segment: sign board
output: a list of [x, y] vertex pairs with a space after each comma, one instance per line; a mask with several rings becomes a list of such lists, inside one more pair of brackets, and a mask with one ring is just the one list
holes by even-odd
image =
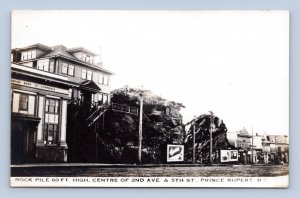
[[184, 160], [184, 146], [182, 145], [167, 145], [167, 162], [180, 162]]
[[112, 110], [115, 111], [126, 113], [137, 115], [138, 115], [138, 109], [137, 107], [133, 107], [131, 106], [125, 105], [114, 103], [110, 104], [112, 105]]
[[27, 81], [14, 79], [11, 79], [11, 82], [12, 84], [24, 86], [32, 88], [39, 89], [47, 91], [55, 92], [64, 94], [68, 94], [70, 92], [66, 89], [61, 89], [56, 87], [45, 85], [40, 84]]
[[238, 151], [236, 150], [221, 150], [220, 154], [221, 158], [221, 162], [227, 162], [238, 161]]

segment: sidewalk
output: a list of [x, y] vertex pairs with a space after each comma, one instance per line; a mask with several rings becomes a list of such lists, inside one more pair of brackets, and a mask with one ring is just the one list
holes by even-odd
[[16, 164], [9, 166], [12, 168], [18, 168], [25, 167], [23, 168], [30, 167], [88, 167], [115, 168], [124, 168], [143, 167], [147, 168], [152, 167], [194, 167], [215, 166], [269, 166], [269, 164], [219, 164], [215, 164], [209, 165], [211, 164], [114, 164], [94, 163], [32, 163], [28, 164]]

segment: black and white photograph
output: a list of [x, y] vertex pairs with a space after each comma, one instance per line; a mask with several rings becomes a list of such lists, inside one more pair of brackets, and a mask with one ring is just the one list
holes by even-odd
[[12, 187], [212, 187], [289, 188], [289, 12], [285, 10], [64, 10], [13, 10], [11, 18], [11, 171], [10, 183]]

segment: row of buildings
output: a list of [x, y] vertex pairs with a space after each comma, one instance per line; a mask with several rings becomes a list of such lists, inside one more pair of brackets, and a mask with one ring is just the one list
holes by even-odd
[[96, 62], [97, 54], [81, 47], [73, 48], [68, 48], [62, 45], [52, 46], [48, 46], [41, 44], [35, 44], [21, 48], [16, 48], [11, 50], [11, 139], [11, 155], [12, 163], [21, 163], [39, 161], [64, 162], [69, 161], [84, 147], [83, 141], [77, 140], [82, 138], [91, 137], [95, 138], [98, 136], [89, 134], [88, 128], [92, 127], [97, 131], [98, 124], [94, 126], [95, 121], [105, 114], [105, 104], [109, 103], [110, 99], [110, 79], [112, 72], [104, 68], [101, 62]]
[[252, 163], [271, 164], [280, 164], [289, 162], [289, 145], [288, 136], [284, 135], [269, 135], [266, 133], [260, 135], [256, 133], [252, 135], [244, 128], [242, 130], [235, 132], [228, 132], [227, 137], [230, 142], [234, 147], [238, 149], [238, 159], [239, 163], [246, 164]]

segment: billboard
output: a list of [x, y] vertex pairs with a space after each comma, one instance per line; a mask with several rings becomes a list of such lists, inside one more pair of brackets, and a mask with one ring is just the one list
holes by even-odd
[[227, 162], [238, 161], [238, 151], [236, 150], [221, 150], [220, 154], [221, 158], [221, 162]]
[[167, 145], [167, 162], [180, 162], [184, 160], [184, 146], [182, 145]]

